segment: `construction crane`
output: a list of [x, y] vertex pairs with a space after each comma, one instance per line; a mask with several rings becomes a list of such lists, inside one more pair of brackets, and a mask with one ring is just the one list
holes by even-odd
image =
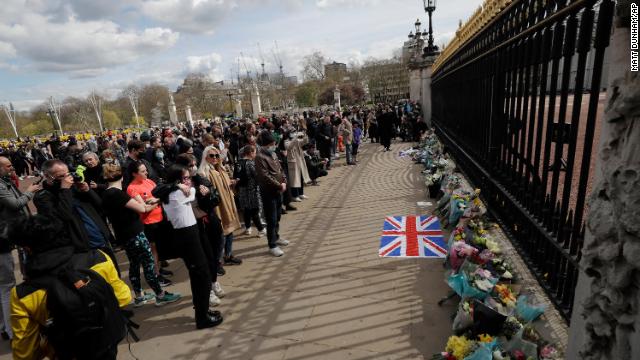
[[247, 66], [246, 63], [243, 53], [244, 52], [240, 52], [240, 58], [242, 62], [242, 64], [246, 72], [247, 79], [251, 79], [250, 72], [250, 71]]
[[261, 73], [260, 79], [264, 81], [268, 81], [268, 77], [265, 71], [265, 62], [264, 55], [261, 48], [260, 44], [258, 41], [257, 45], [260, 58], [260, 63], [262, 72]]
[[273, 56], [276, 63], [279, 69], [279, 73], [281, 78], [281, 81], [283, 81], [284, 77], [283, 67], [280, 55], [278, 46], [277, 41], [274, 41], [275, 45], [275, 49], [276, 50], [272, 49]]
[[240, 58], [237, 58], [237, 69], [236, 67], [237, 83], [239, 87], [241, 83], [240, 78]]

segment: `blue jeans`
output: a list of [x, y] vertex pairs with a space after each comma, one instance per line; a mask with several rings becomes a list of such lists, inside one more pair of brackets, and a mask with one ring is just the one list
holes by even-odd
[[273, 248], [277, 247], [276, 241], [279, 239], [279, 222], [281, 217], [282, 205], [282, 199], [281, 195], [273, 196], [266, 196], [262, 195], [263, 208], [265, 217], [267, 225], [267, 236], [268, 244], [269, 248]]
[[345, 144], [346, 158], [346, 162], [349, 163], [347, 164], [352, 163], [352, 144]]
[[231, 233], [227, 235], [222, 234], [222, 242], [223, 250], [225, 251], [221, 251], [220, 253], [221, 257], [224, 253], [224, 256], [228, 257], [232, 256], [232, 245], [234, 237], [233, 238], [233, 233]]

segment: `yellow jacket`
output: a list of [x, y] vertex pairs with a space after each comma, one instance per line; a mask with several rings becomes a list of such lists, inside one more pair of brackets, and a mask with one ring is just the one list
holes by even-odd
[[[11, 292], [11, 323], [14, 334], [12, 342], [13, 358], [17, 360], [28, 359], [41, 359], [51, 355], [51, 350], [40, 335], [40, 327], [45, 325], [49, 317], [46, 307], [46, 291], [42, 289], [30, 289], [27, 284], [23, 283], [13, 288]], [[119, 278], [112, 260], [104, 252], [98, 251], [95, 263], [91, 268], [100, 275], [112, 286], [120, 307], [124, 307], [131, 302], [131, 292], [128, 286]]]

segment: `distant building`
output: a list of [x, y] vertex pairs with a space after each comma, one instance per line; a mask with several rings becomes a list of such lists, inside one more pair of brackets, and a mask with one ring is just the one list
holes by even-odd
[[343, 63], [334, 62], [329, 64], [324, 65], [324, 70], [325, 78], [340, 81], [347, 75], [347, 64]]
[[400, 59], [379, 62], [364, 66], [362, 70], [368, 90], [369, 99], [375, 103], [393, 102], [402, 99], [409, 99], [409, 74], [406, 65], [402, 63]]
[[285, 82], [290, 84], [293, 85], [297, 85], [298, 83], [298, 81], [297, 76], [288, 76], [286, 77], [285, 78]]

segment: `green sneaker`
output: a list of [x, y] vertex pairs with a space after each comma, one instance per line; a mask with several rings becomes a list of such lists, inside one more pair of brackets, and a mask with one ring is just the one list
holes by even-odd
[[163, 296], [161, 297], [156, 297], [155, 307], [156, 306], [161, 306], [175, 302], [179, 301], [181, 299], [182, 295], [178, 293], [170, 293], [166, 291], [165, 291]]
[[156, 295], [152, 294], [147, 294], [143, 292], [141, 297], [134, 297], [134, 307], [140, 307], [148, 303], [154, 299]]

